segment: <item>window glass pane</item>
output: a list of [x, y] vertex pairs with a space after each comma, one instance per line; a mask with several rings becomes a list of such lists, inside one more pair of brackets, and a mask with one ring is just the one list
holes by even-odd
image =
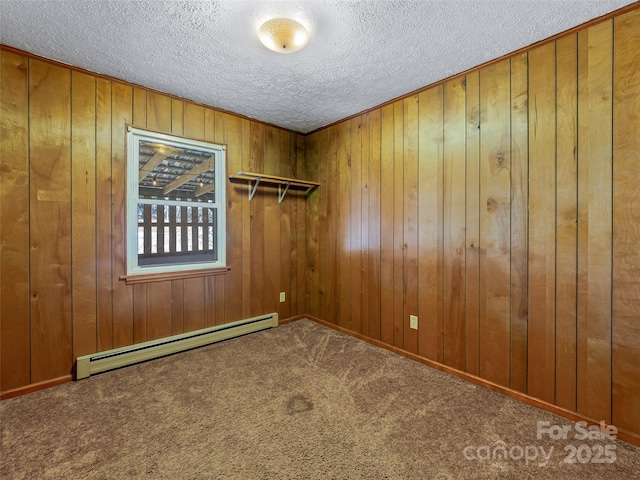
[[173, 200], [209, 203], [215, 202], [215, 157], [213, 153], [190, 148], [179, 147], [159, 142], [139, 141], [139, 165], [138, 172], [139, 198]]
[[[138, 230], [138, 262], [140, 266], [153, 266], [180, 263], [205, 262], [217, 261], [217, 252], [214, 248], [215, 242], [215, 222], [209, 223], [209, 219], [215, 219], [215, 209], [204, 207], [184, 207], [180, 208], [159, 204], [138, 204], [140, 224]], [[186, 210], [187, 214], [180, 217], [187, 219], [187, 224], [182, 224], [176, 220], [179, 210]], [[158, 218], [156, 213], [165, 211], [166, 222], [163, 222], [161, 214], [162, 229], [157, 224]], [[176, 212], [175, 216], [169, 212], [172, 210]]]
[[138, 250], [138, 254], [143, 254], [144, 252], [144, 229], [141, 225], [139, 228], [138, 226], [138, 237], [137, 242]]
[[195, 263], [209, 262], [213, 262], [217, 261], [217, 257], [212, 250], [195, 250], [197, 251], [167, 253], [167, 252], [150, 256], [140, 255], [138, 259], [140, 267], [150, 267], [162, 265], [173, 265], [177, 264], [184, 265]]
[[[225, 233], [216, 231], [218, 223], [224, 227], [224, 210], [214, 208], [216, 201], [224, 203], [225, 182], [215, 184], [225, 177], [225, 148], [220, 145], [151, 132], [129, 127], [128, 145], [127, 230], [137, 237], [127, 239], [127, 273], [158, 273], [164, 271], [177, 271], [182, 264], [187, 269], [201, 268], [196, 265], [202, 263], [202, 268], [224, 266], [224, 247]], [[217, 245], [217, 238], [222, 238], [221, 245]]]
[[151, 239], [150, 237], [151, 245], [151, 253], [158, 253], [157, 246], [157, 227], [152, 225], [151, 230]]

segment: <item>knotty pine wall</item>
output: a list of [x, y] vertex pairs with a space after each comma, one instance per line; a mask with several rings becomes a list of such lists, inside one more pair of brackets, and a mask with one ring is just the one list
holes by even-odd
[[[323, 184], [308, 203], [308, 313], [361, 334], [597, 420], [603, 420], [640, 435], [640, 50], [640, 8], [481, 68], [317, 132], [307, 138], [308, 177]], [[419, 330], [409, 329], [409, 315], [419, 316]]]
[[[79, 356], [275, 311], [283, 318], [305, 312], [305, 199], [290, 192], [279, 206], [274, 188], [260, 188], [249, 204], [246, 183], [227, 183], [227, 258], [231, 271], [225, 275], [126, 286], [119, 278], [125, 271], [125, 124], [227, 144], [227, 172], [254, 171], [277, 175], [303, 177], [304, 137], [234, 115], [32, 57], [9, 49], [0, 51], [1, 119], [1, 225], [2, 259], [0, 269], [1, 291], [1, 388], [2, 392], [71, 375], [75, 359]], [[285, 291], [287, 302], [279, 303], [279, 291]]]

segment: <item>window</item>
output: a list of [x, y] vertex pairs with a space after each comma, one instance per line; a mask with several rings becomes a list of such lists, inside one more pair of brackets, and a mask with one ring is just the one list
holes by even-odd
[[226, 267], [225, 197], [225, 146], [151, 132], [129, 127], [127, 142], [127, 275], [166, 273], [205, 269]]

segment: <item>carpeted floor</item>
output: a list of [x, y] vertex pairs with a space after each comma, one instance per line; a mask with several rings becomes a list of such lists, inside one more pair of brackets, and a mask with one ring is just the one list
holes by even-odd
[[[573, 423], [306, 320], [302, 320], [262, 332], [0, 402], [2, 442], [0, 477], [6, 479], [332, 479], [411, 479], [488, 478], [627, 479], [640, 478], [640, 449], [618, 440], [604, 439], [580, 440], [581, 429]], [[537, 422], [544, 422], [553, 434], [567, 429], [567, 439], [537, 438]], [[501, 452], [507, 452], [503, 458], [492, 458]]]

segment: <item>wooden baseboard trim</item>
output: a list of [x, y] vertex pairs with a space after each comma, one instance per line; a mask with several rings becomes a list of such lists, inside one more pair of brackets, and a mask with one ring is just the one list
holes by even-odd
[[27, 394], [62, 384], [70, 382], [74, 379], [72, 375], [66, 375], [64, 376], [28, 385], [5, 391], [0, 393], [0, 400], [4, 400]]
[[279, 325], [281, 325], [289, 323], [300, 320], [309, 318], [309, 316], [307, 315], [298, 315], [296, 316], [291, 317], [281, 320], [279, 320]]
[[[477, 376], [459, 370], [396, 347], [388, 345], [378, 340], [370, 338], [334, 324], [309, 315], [305, 315], [302, 317], [320, 324], [384, 349], [465, 380], [493, 391], [575, 422], [581, 421], [591, 425], [599, 425], [599, 421], [590, 418], [575, 412], [541, 400], [518, 391], [499, 385]], [[640, 435], [616, 427], [618, 431], [617, 438], [633, 445], [640, 446]]]

